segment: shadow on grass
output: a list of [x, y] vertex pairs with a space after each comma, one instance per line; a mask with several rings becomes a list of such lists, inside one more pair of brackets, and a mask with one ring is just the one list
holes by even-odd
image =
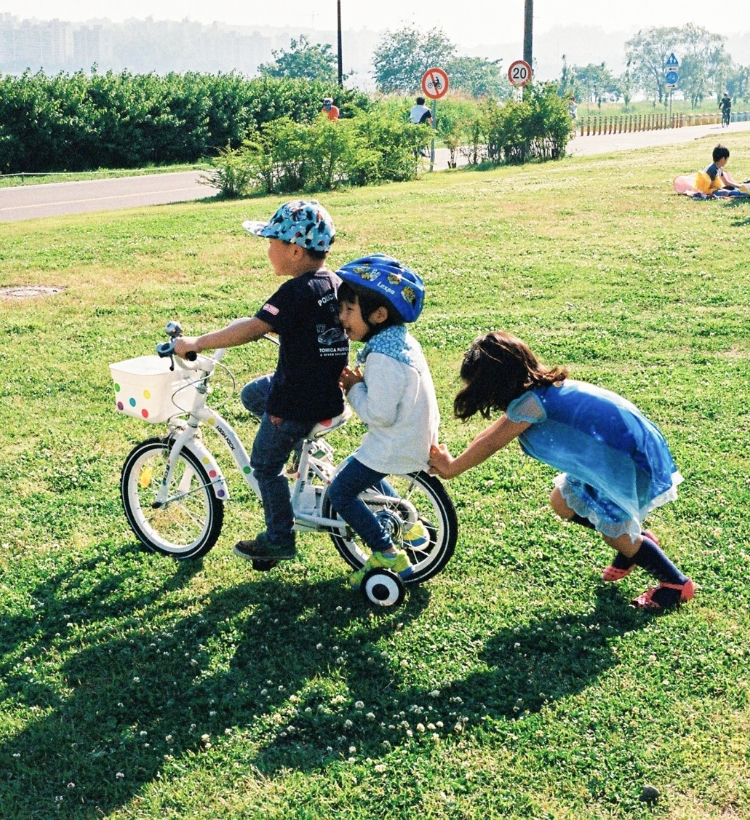
[[[135, 560], [127, 573], [112, 574], [104, 557], [81, 564], [30, 591], [42, 614], [9, 618], [4, 625], [0, 659], [3, 701], [24, 704], [24, 729], [0, 743], [0, 802], [7, 817], [98, 817], [124, 805], [152, 781], [178, 774], [171, 764], [193, 766], [195, 754], [215, 754], [224, 739], [241, 743], [243, 763], [271, 776], [283, 769], [317, 770], [348, 755], [349, 744], [357, 745], [359, 757], [378, 758], [433, 721], [449, 736], [458, 720], [476, 724], [486, 716], [515, 721], [521, 710], [538, 710], [544, 702], [581, 691], [616, 660], [609, 641], [644, 622], [629, 612], [613, 590], [606, 590], [588, 615], [543, 620], [520, 629], [509, 628], [481, 638], [480, 670], [454, 682], [437, 695], [423, 688], [403, 685], [404, 671], [380, 642], [422, 616], [430, 599], [429, 585], [411, 590], [405, 604], [395, 612], [373, 613], [359, 596], [349, 594], [342, 579], [296, 585], [283, 576], [250, 574], [248, 582], [190, 597], [185, 592], [202, 563], [175, 563], [156, 586]], [[201, 765], [224, 766], [221, 758]], [[164, 559], [145, 555], [143, 563]], [[39, 719], [27, 720], [30, 709]], [[348, 693], [337, 701], [336, 691]]]
[[[191, 597], [187, 606], [180, 592], [202, 568], [200, 561], [173, 563], [174, 573], [165, 572], [160, 585], [138, 573], [139, 561], [165, 561], [131, 547], [135, 558], [128, 572], [108, 572], [108, 558], [91, 559], [28, 591], [35, 610], [5, 619], [0, 644], [1, 701], [23, 705], [25, 729], [0, 743], [0, 814], [9, 817], [98, 817], [125, 803], [163, 771], [168, 755], [177, 760], [206, 750], [205, 734], [216, 742], [228, 729], [255, 737], [254, 724], [277, 711], [293, 694], [330, 667], [340, 667], [345, 677], [367, 674], [360, 663], [361, 645], [391, 632], [394, 617], [405, 623], [419, 615], [430, 600], [427, 590], [416, 590], [396, 615], [373, 616], [362, 598], [347, 591], [343, 578], [300, 587], [274, 575], [249, 574], [249, 582]], [[211, 641], [220, 641], [230, 661], [214, 664]], [[328, 651], [316, 651], [316, 644], [325, 644]], [[28, 709], [39, 718], [28, 720]]]

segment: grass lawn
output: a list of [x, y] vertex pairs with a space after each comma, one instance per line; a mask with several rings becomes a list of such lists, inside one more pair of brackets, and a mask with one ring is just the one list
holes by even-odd
[[[546, 504], [555, 471], [522, 456], [516, 444], [449, 484], [461, 524], [456, 556], [435, 580], [411, 592], [400, 609], [377, 614], [345, 586], [347, 568], [324, 535], [300, 536], [300, 559], [261, 576], [231, 554], [233, 541], [259, 531], [262, 512], [215, 440], [233, 495], [218, 544], [202, 561], [180, 563], [142, 550], [129, 532], [119, 501], [119, 470], [132, 444], [161, 430], [115, 413], [108, 363], [151, 353], [167, 320], [179, 319], [188, 332], [201, 332], [253, 311], [275, 287], [262, 242], [243, 234], [241, 219], [270, 217], [280, 199], [197, 203], [0, 224], [0, 286], [45, 285], [67, 288], [56, 296], [0, 301], [0, 351], [8, 369], [0, 384], [0, 474], [6, 489], [0, 501], [0, 815], [4, 818], [362, 818], [551, 818], [745, 818], [749, 816], [750, 503], [750, 292], [747, 269], [750, 202], [694, 202], [672, 194], [671, 178], [708, 165], [713, 141], [491, 171], [438, 173], [415, 182], [321, 195], [339, 227], [331, 266], [367, 252], [386, 250], [425, 274], [429, 304], [415, 329], [433, 369], [444, 421], [442, 437], [456, 452], [483, 426], [450, 417], [461, 354], [477, 333], [498, 327], [513, 330], [548, 364], [567, 364], [573, 375], [616, 390], [639, 405], [663, 430], [685, 480], [678, 501], [657, 511], [649, 522], [670, 556], [701, 586], [693, 603], [663, 616], [633, 611], [627, 602], [652, 584], [640, 569], [616, 586], [598, 581], [611, 552], [592, 532], [558, 522]], [[272, 368], [274, 349], [259, 343], [231, 351], [225, 359], [239, 384]], [[750, 134], [726, 135], [734, 177], [750, 177]], [[254, 432], [224, 376], [214, 397], [250, 439]], [[350, 452], [363, 432], [355, 421], [330, 438], [340, 455]], [[655, 804], [639, 799], [647, 783], [661, 792]]]

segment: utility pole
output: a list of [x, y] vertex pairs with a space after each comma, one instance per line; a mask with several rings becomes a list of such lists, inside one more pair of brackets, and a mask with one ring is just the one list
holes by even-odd
[[[533, 0], [525, 0], [524, 19], [524, 31], [523, 54], [523, 59], [533, 71]], [[528, 87], [526, 85], [523, 90], [524, 96], [526, 96]]]
[[337, 0], [337, 13], [338, 35], [338, 83], [339, 87], [343, 87], [343, 71], [342, 48], [342, 36], [341, 13], [341, 0]]

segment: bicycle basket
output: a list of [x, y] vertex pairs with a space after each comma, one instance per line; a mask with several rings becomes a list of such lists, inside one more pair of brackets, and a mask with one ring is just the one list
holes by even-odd
[[171, 416], [186, 412], [192, 408], [196, 394], [195, 386], [188, 382], [195, 377], [193, 373], [177, 370], [169, 371], [170, 360], [152, 355], [127, 360], [109, 365], [115, 389], [116, 409], [124, 414], [154, 423], [165, 422]]

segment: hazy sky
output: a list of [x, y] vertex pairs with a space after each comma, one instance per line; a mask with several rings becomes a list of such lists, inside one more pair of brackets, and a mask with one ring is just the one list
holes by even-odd
[[[76, 21], [102, 17], [120, 21], [129, 17], [179, 20], [188, 19], [204, 23], [221, 22], [249, 25], [301, 26], [327, 30], [336, 28], [336, 0], [314, 0], [308, 3], [260, 0], [225, 0], [216, 4], [202, 0], [123, 0], [105, 4], [96, 0], [0, 0], [0, 13], [8, 13], [23, 18], [59, 19]], [[523, 38], [523, 0], [342, 0], [342, 28], [395, 29], [406, 23], [415, 23], [424, 28], [439, 26], [459, 45], [514, 41]], [[693, 22], [715, 33], [728, 34], [750, 31], [750, 0], [660, 0], [623, 0], [616, 2], [601, 0], [534, 0], [534, 30], [540, 34], [555, 26], [568, 24], [600, 26], [607, 32], [654, 26], [677, 26]]]

